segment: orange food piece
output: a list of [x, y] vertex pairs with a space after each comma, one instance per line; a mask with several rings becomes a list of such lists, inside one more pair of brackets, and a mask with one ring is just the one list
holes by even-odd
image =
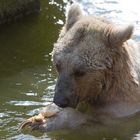
[[54, 116], [55, 114], [56, 116], [56, 112], [43, 112], [39, 113], [39, 114], [28, 119], [21, 124], [20, 129], [22, 129], [27, 126], [30, 126], [41, 125], [45, 122], [45, 118], [49, 118]]

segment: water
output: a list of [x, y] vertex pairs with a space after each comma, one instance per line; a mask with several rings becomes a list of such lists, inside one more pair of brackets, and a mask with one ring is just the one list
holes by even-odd
[[[87, 139], [102, 140], [136, 140], [140, 139], [140, 133], [139, 135], [140, 127], [140, 115], [138, 114], [130, 117], [124, 120], [121, 124], [116, 122], [110, 125], [94, 125], [92, 129], [69, 131], [63, 131], [52, 133], [26, 132], [22, 133], [23, 132], [18, 131], [18, 127], [21, 122], [26, 119], [39, 112], [39, 108], [40, 108], [48, 104], [52, 101], [54, 87], [56, 79], [56, 75], [51, 62], [51, 58], [49, 54], [52, 50], [53, 44], [56, 40], [60, 29], [64, 23], [65, 13], [70, 4], [70, 1], [42, 0], [41, 3], [41, 10], [40, 14], [36, 15], [32, 15], [27, 17], [22, 20], [4, 25], [0, 26], [0, 140], [6, 139], [10, 140], [15, 139], [21, 140], [23, 139], [28, 140], [45, 139], [50, 140], [54, 139], [61, 140], [83, 140]], [[140, 37], [139, 28], [140, 30], [140, 14], [138, 1], [134, 0], [126, 1], [128, 0], [86, 0], [82, 1], [80, 0], [75, 1], [78, 2], [84, 10], [84, 14], [94, 14], [104, 16], [113, 21], [117, 24], [124, 24], [133, 23], [135, 26], [134, 39], [138, 40]]]

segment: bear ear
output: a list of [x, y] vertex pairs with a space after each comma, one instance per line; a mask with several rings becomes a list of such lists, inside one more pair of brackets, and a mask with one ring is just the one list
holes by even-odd
[[66, 29], [67, 31], [73, 26], [76, 21], [78, 21], [79, 17], [82, 16], [82, 12], [80, 6], [78, 4], [74, 3], [75, 4], [72, 4], [68, 12], [66, 20]]
[[134, 26], [133, 25], [129, 25], [125, 27], [120, 27], [111, 29], [109, 32], [110, 32], [108, 36], [108, 42], [112, 47], [115, 46], [120, 46], [126, 41], [131, 38], [131, 37], [133, 33]]

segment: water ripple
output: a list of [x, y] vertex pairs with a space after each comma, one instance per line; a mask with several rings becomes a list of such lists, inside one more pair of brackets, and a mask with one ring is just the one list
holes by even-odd
[[11, 101], [9, 102], [8, 103], [8, 104], [12, 104], [16, 106], [45, 106], [51, 103], [47, 102], [42, 102], [28, 101]]

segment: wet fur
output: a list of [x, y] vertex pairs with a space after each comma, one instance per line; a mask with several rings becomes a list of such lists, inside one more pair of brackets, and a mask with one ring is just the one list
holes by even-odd
[[[59, 77], [64, 74], [68, 80], [72, 80], [69, 86], [72, 86], [71, 94], [78, 96], [79, 102], [83, 101], [87, 102], [93, 106], [95, 111], [97, 107], [99, 112], [104, 112], [111, 113], [116, 116], [125, 116], [133, 113], [139, 111], [140, 92], [140, 88], [139, 84], [140, 80], [140, 49], [137, 43], [130, 39], [133, 32], [133, 26], [129, 25], [124, 27], [119, 27], [103, 18], [92, 16], [83, 16], [81, 11], [78, 5], [73, 5], [70, 9], [67, 16], [66, 23], [62, 29], [58, 40], [54, 47], [52, 54], [53, 62], [55, 66], [58, 65], [61, 67], [59, 70], [56, 67]], [[85, 74], [81, 77], [77, 77], [73, 74], [78, 70], [82, 70]], [[63, 91], [63, 85], [62, 88], [63, 93], [58, 96], [66, 96], [66, 98], [70, 98], [70, 94], [69, 96], [67, 90]]]

